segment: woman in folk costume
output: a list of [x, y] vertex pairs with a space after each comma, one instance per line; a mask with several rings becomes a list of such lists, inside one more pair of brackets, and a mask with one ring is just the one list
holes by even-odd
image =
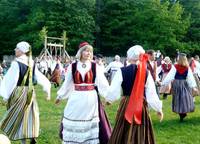
[[42, 85], [44, 90], [50, 98], [50, 91], [51, 85], [48, 79], [41, 73], [39, 71], [34, 65], [31, 54], [30, 45], [26, 42], [19, 42], [16, 46], [15, 52], [16, 58], [12, 63], [1, 84], [0, 89], [0, 94], [7, 103], [7, 111], [0, 123], [0, 127], [3, 132], [8, 136], [10, 140], [21, 140], [22, 144], [26, 144], [26, 139], [31, 139], [31, 144], [37, 143], [36, 142], [35, 138], [37, 138], [39, 134], [39, 117], [38, 104], [37, 106], [35, 91], [32, 82], [32, 77], [34, 76], [38, 83]]
[[118, 70], [112, 82], [106, 97], [107, 102], [112, 102], [120, 98], [121, 92], [122, 87], [123, 96], [119, 108], [116, 119], [116, 123], [109, 141], [109, 144], [154, 144], [155, 142], [152, 125], [147, 106], [150, 105], [153, 109], [157, 111], [161, 121], [163, 117], [162, 108], [162, 102], [160, 101], [156, 92], [154, 81], [150, 73], [147, 69], [147, 63], [148, 57], [145, 53], [144, 49], [141, 46], [137, 45], [130, 48], [127, 52], [127, 58], [131, 64]]
[[167, 85], [172, 82], [172, 111], [179, 114], [181, 123], [185, 117], [186, 117], [188, 112], [193, 112], [194, 110], [194, 105], [192, 93], [192, 90], [197, 91], [196, 87], [196, 83], [193, 75], [188, 63], [186, 55], [187, 54], [181, 53], [180, 52], [177, 60], [177, 64], [176, 64], [173, 66], [164, 80], [161, 85]]
[[200, 69], [199, 56], [197, 55], [193, 58], [191, 58], [190, 65], [190, 67], [192, 71], [197, 85], [198, 91], [197, 95], [199, 95], [200, 93]]
[[109, 86], [108, 82], [104, 75], [104, 73], [99, 66], [92, 62], [93, 52], [93, 47], [86, 42], [84, 42], [79, 45], [79, 49], [76, 56], [78, 60], [75, 62], [69, 65], [66, 75], [65, 80], [63, 84], [57, 93], [58, 94], [57, 99], [55, 103], [58, 104], [63, 97], [68, 98], [67, 104], [64, 110], [64, 115], [62, 121], [63, 126], [62, 135], [62, 139], [64, 144], [82, 143], [85, 144], [95, 144], [99, 143], [99, 120], [98, 101], [97, 92], [95, 89], [95, 84], [97, 87], [100, 95], [104, 96]]
[[55, 89], [57, 87], [59, 87], [61, 79], [61, 70], [60, 66], [62, 66], [58, 63], [57, 63], [54, 70], [50, 79], [51, 82], [54, 82]]
[[[163, 81], [169, 72], [172, 66], [171, 61], [169, 57], [165, 57], [164, 59], [164, 63], [160, 65], [157, 69], [157, 74], [162, 73], [162, 81]], [[163, 95], [163, 99], [166, 99], [167, 97], [168, 94], [169, 96], [171, 89], [171, 83], [169, 83], [169, 84], [165, 86], [161, 86], [159, 91], [161, 95], [162, 93]]]
[[151, 49], [149, 51], [148, 49], [146, 53], [148, 54], [149, 61], [148, 59], [147, 64], [147, 68], [152, 76], [153, 79], [155, 84], [156, 91], [159, 97], [160, 97], [159, 88], [158, 89], [159, 85], [159, 82], [160, 80], [157, 73], [157, 65], [156, 56], [155, 58], [156, 54], [155, 51]]

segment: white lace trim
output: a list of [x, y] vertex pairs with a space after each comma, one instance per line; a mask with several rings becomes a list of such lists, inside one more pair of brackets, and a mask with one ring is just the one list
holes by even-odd
[[62, 144], [99, 144], [100, 143], [98, 137], [97, 139], [89, 140], [84, 142], [80, 142], [68, 141], [64, 142], [66, 141], [63, 141]]
[[97, 119], [95, 118], [91, 121], [71, 121], [67, 119], [63, 119], [63, 141], [65, 142], [74, 144], [75, 143], [92, 144], [94, 143], [95, 144], [99, 143], [99, 138], [98, 140], [99, 134], [99, 123]]

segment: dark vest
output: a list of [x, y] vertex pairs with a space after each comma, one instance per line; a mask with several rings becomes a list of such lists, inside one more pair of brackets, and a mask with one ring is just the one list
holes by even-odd
[[188, 70], [187, 70], [182, 74], [181, 74], [177, 71], [176, 70], [175, 79], [181, 80], [186, 79], [186, 78], [188, 74]]
[[[76, 77], [75, 73], [76, 75], [77, 67], [77, 62], [76, 62], [72, 64], [72, 72], [74, 83], [77, 83]], [[92, 61], [91, 69], [93, 77], [92, 82], [93, 84], [95, 82], [96, 74], [96, 63], [93, 63]]]
[[[130, 96], [131, 94], [131, 93], [135, 79], [137, 70], [137, 65], [133, 64], [130, 65], [126, 67], [122, 67], [121, 69], [122, 73], [123, 81], [121, 85], [122, 87], [124, 97], [125, 96]], [[148, 70], [146, 70], [146, 79], [147, 81], [148, 71]]]
[[[23, 79], [28, 69], [28, 66], [18, 61], [17, 61], [19, 68], [19, 78], [17, 84], [17, 86], [21, 86], [22, 84]], [[25, 85], [26, 86], [28, 86], [29, 82], [29, 74], [26, 80]], [[35, 66], [34, 64], [33, 71], [33, 78], [35, 74]]]
[[126, 67], [122, 67], [121, 69], [122, 73], [123, 81], [121, 85], [122, 87], [124, 97], [125, 96], [130, 96], [134, 81], [135, 81], [135, 78], [137, 70], [137, 66], [138, 65], [132, 64]]

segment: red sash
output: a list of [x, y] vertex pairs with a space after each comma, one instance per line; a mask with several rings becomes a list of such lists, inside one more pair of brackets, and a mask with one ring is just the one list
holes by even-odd
[[130, 123], [132, 123], [134, 117], [134, 122], [137, 124], [141, 124], [142, 116], [143, 99], [144, 97], [144, 90], [146, 75], [146, 71], [148, 56], [147, 54], [142, 54], [140, 56], [137, 73], [136, 74], [136, 78], [134, 83], [133, 86], [130, 97], [129, 102], [126, 108], [125, 115], [125, 119]]

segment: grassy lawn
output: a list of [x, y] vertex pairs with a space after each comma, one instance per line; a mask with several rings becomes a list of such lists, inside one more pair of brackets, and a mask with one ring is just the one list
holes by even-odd
[[[167, 100], [163, 100], [164, 121], [160, 123], [155, 111], [151, 110], [151, 116], [153, 123], [154, 130], [157, 144], [200, 144], [200, 98], [196, 96], [196, 100], [195, 102], [196, 108], [194, 113], [189, 113], [184, 122], [180, 123], [178, 115], [171, 111], [171, 96], [169, 96]], [[46, 101], [45, 95], [42, 91], [41, 87], [37, 86], [36, 85], [37, 99], [39, 105], [40, 113], [40, 135], [38, 139], [38, 144], [60, 144], [61, 142], [58, 136], [59, 126], [65, 105], [67, 101], [62, 101], [62, 103], [58, 106], [54, 104], [57, 89], [52, 87], [52, 97], [51, 101]], [[115, 121], [115, 117], [118, 106], [118, 102], [115, 102], [114, 104], [106, 107], [107, 113], [113, 127]], [[2, 99], [0, 99], [0, 120], [5, 112], [5, 107], [2, 103]], [[12, 144], [20, 144], [20, 142], [12, 142]]]

